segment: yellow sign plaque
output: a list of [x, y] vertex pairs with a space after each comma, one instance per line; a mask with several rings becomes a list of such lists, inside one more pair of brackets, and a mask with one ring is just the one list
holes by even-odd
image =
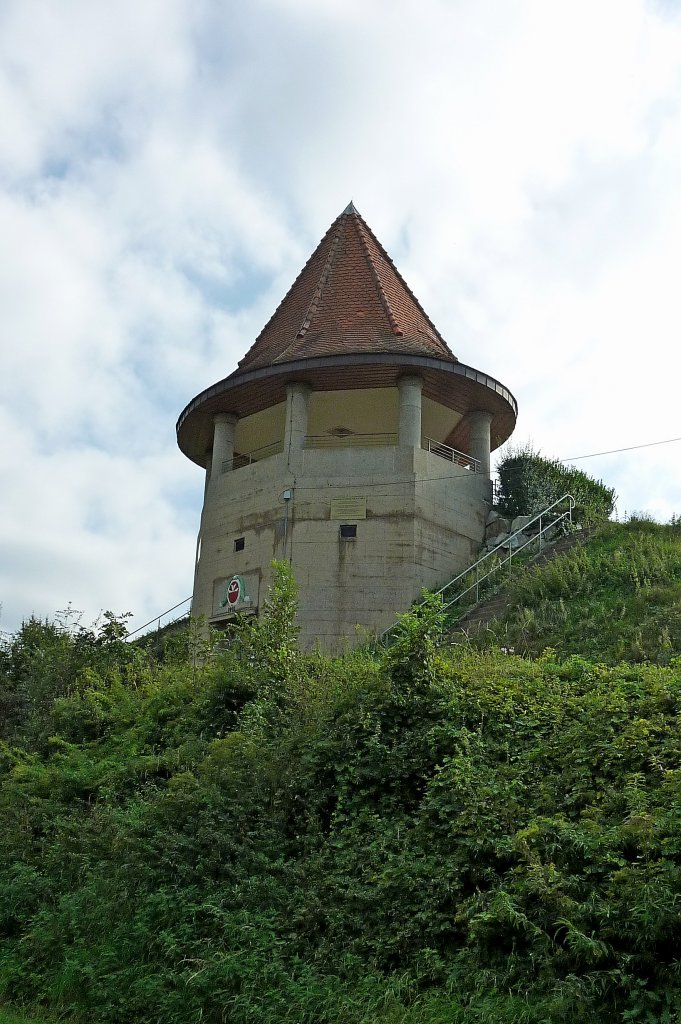
[[366, 497], [343, 497], [331, 499], [330, 508], [330, 520], [349, 520], [366, 519]]

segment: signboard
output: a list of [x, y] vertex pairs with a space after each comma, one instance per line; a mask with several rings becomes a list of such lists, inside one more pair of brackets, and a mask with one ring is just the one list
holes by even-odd
[[214, 581], [213, 590], [213, 606], [212, 617], [216, 618], [242, 612], [254, 612], [258, 607], [259, 574], [255, 573], [235, 574], [229, 577], [218, 578]]
[[228, 582], [219, 606], [227, 608], [228, 611], [236, 610], [237, 606], [242, 603], [245, 596], [245, 590], [243, 580], [241, 576], [236, 575]]
[[351, 522], [358, 519], [366, 519], [366, 497], [343, 497], [331, 499], [330, 505], [330, 520], [343, 520]]

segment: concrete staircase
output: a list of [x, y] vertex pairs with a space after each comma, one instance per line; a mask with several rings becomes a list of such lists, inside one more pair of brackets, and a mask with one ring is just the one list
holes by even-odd
[[[536, 562], [531, 556], [535, 550], [538, 557], [555, 543], [554, 538], [570, 527], [575, 503], [573, 496], [568, 493], [557, 499], [540, 512], [530, 517], [522, 516], [523, 523], [510, 535], [504, 535], [499, 543], [435, 592], [434, 596], [440, 598], [442, 609], [452, 626], [464, 615], [469, 616], [473, 608], [477, 608], [490, 594], [490, 588], [500, 581], [491, 593], [499, 589], [514, 566]], [[399, 620], [378, 635], [377, 642], [384, 647], [389, 647], [399, 626]], [[470, 607], [457, 616], [458, 609], [465, 609], [467, 603]]]
[[[452, 623], [447, 631], [451, 634], [464, 633], [469, 636], [482, 631], [495, 621], [503, 617], [511, 606], [511, 600], [506, 587], [503, 583], [495, 593], [482, 600], [459, 619]], [[538, 554], [523, 565], [525, 570], [540, 567], [584, 543], [594, 535], [595, 528], [591, 527], [563, 536], [548, 545]]]

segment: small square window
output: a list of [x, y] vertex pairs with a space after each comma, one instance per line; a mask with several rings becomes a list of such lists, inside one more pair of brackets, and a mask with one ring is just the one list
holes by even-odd
[[354, 523], [353, 525], [340, 525], [340, 539], [356, 539], [357, 533], [357, 527]]
[[244, 550], [245, 546], [245, 537], [241, 537], [234, 540], [234, 551], [236, 552]]

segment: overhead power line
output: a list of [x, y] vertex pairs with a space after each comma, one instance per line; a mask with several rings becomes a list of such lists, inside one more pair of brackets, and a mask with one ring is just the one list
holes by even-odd
[[642, 444], [596, 453], [574, 457], [558, 459], [557, 462], [572, 462], [595, 457], [606, 455], [619, 453], [638, 449], [667, 444], [681, 441], [681, 437], [674, 438]]
[[[611, 450], [568, 458], [559, 458], [554, 461], [566, 463], [601, 456], [672, 443], [681, 441], [681, 437], [674, 438]], [[417, 484], [442, 480], [451, 480], [451, 475], [424, 477], [416, 481]], [[414, 482], [409, 478], [404, 479], [397, 478], [381, 482], [385, 485], [399, 485]], [[296, 491], [318, 491], [318, 486], [295, 485]], [[343, 482], [336, 484], [327, 484], [327, 488], [331, 489], [335, 488], [345, 490], [347, 489], [347, 482]], [[382, 491], [378, 496], [388, 497], [393, 495]]]

